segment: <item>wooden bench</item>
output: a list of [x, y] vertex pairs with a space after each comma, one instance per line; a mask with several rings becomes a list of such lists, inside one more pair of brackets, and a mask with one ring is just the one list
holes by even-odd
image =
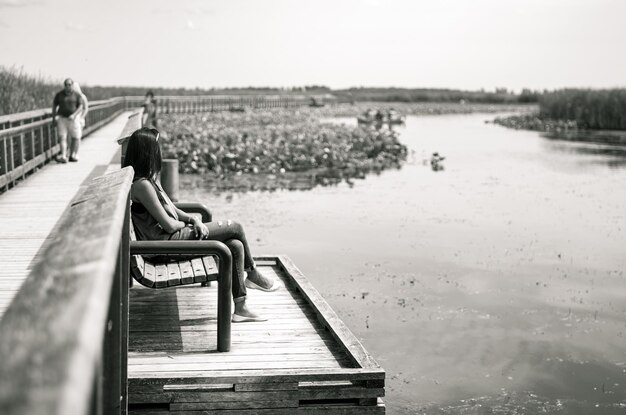
[[[130, 273], [135, 280], [144, 286], [150, 288], [165, 288], [214, 281], [218, 281], [217, 316], [217, 336], [218, 350], [223, 353], [230, 350], [232, 279], [231, 273], [232, 261], [231, 251], [220, 241], [137, 241], [131, 218], [130, 223], [129, 231], [130, 241]], [[176, 206], [191, 214], [200, 213], [203, 222], [211, 222], [211, 213], [204, 205], [197, 203], [177, 203]], [[159, 255], [159, 259], [148, 259], [141, 255], [155, 254]], [[188, 259], [177, 260], [181, 255]], [[218, 262], [214, 259], [219, 258]], [[222, 265], [221, 269], [218, 264]]]
[[[131, 255], [131, 274], [134, 279], [141, 284], [149, 288], [161, 288], [198, 283], [206, 283], [212, 281], [218, 281], [218, 268], [214, 256], [206, 256], [189, 259], [177, 260], [173, 255], [168, 261], [167, 258], [145, 259], [140, 255]], [[212, 217], [210, 212], [204, 205], [197, 203], [176, 203], [177, 207], [183, 209], [189, 213], [201, 213], [203, 222], [210, 222]], [[137, 241], [131, 217], [130, 236], [130, 241]]]

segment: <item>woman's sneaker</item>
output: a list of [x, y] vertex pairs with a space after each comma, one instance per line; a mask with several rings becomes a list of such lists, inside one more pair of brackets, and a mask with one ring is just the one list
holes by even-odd
[[58, 156], [56, 158], [57, 163], [61, 163], [64, 164], [68, 162], [67, 158]]

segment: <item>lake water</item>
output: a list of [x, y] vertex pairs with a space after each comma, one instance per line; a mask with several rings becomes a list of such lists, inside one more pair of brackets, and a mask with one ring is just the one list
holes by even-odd
[[[409, 117], [399, 139], [411, 149], [404, 167], [347, 184], [301, 191], [252, 192], [214, 195], [201, 187], [182, 186], [181, 200], [204, 200], [218, 218], [236, 218], [245, 224], [255, 255], [285, 253], [295, 262], [387, 372], [386, 403], [389, 414], [479, 414], [504, 413], [626, 414], [626, 221], [626, 152], [620, 147], [546, 139], [534, 132], [510, 130], [483, 122], [493, 115], [466, 115]], [[427, 161], [434, 151], [445, 157], [443, 171], [433, 171]]]

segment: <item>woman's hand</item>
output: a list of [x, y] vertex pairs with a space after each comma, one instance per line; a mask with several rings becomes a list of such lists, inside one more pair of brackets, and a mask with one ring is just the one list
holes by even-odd
[[196, 238], [199, 239], [207, 239], [209, 235], [209, 231], [206, 225], [199, 219], [195, 217], [194, 216], [193, 223]]

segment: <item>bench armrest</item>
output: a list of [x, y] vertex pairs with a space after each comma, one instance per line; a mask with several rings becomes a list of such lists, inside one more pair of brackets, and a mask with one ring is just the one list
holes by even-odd
[[177, 241], [166, 240], [162, 241], [130, 241], [130, 255], [158, 254], [203, 255], [201, 256], [216, 255], [221, 260], [226, 258], [226, 262], [232, 262], [232, 255], [229, 249], [224, 243], [217, 241], [205, 241], [201, 240], [185, 241]]
[[201, 203], [197, 202], [178, 202], [173, 204], [178, 208], [188, 213], [200, 213], [202, 216], [202, 222], [212, 222], [212, 214], [209, 208], [205, 205]]

